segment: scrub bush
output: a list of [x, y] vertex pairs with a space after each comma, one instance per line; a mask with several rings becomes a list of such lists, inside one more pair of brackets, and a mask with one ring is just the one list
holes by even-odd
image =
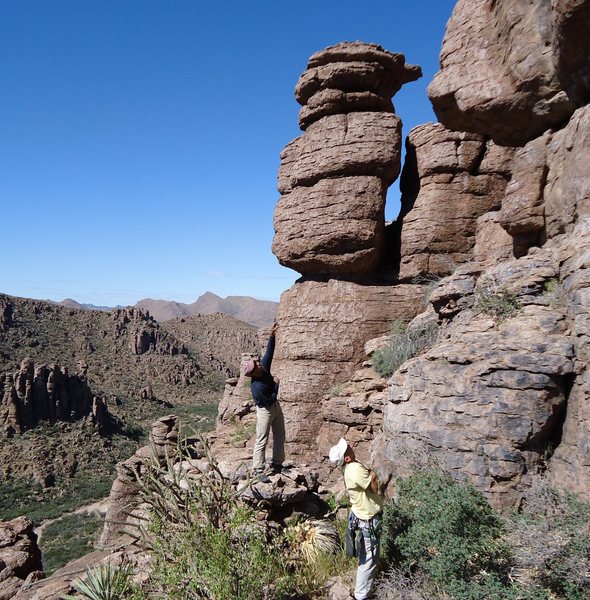
[[516, 294], [496, 285], [490, 278], [483, 277], [478, 283], [475, 292], [474, 311], [491, 316], [498, 322], [502, 321], [513, 316], [521, 307]]
[[[471, 598], [464, 589], [500, 584], [506, 578], [508, 562], [508, 549], [501, 539], [503, 532], [501, 517], [489, 506], [486, 500], [473, 486], [459, 483], [443, 472], [423, 471], [399, 482], [399, 502], [388, 504], [384, 513], [383, 528], [383, 552], [386, 559], [404, 573], [416, 571], [424, 574], [432, 584], [460, 594], [460, 598]], [[489, 573], [497, 574], [490, 578]]]
[[409, 326], [401, 321], [394, 321], [391, 331], [389, 343], [384, 347], [375, 351], [371, 359], [373, 368], [383, 377], [389, 377], [407, 360], [432, 346], [438, 333], [438, 324], [434, 321], [430, 321], [413, 326]]

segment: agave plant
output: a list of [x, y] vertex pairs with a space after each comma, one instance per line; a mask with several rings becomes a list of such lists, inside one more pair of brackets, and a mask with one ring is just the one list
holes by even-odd
[[301, 522], [288, 528], [287, 533], [287, 538], [293, 551], [300, 556], [308, 563], [315, 563], [321, 554], [334, 554], [340, 550], [341, 546], [339, 537], [333, 522], [326, 520], [319, 520], [310, 519]]
[[[87, 570], [85, 579], [75, 581], [74, 586], [79, 594], [90, 600], [119, 600], [125, 597], [131, 586], [131, 569], [126, 565], [118, 567], [110, 563], [106, 563], [95, 568]], [[61, 599], [68, 600], [78, 600], [76, 596], [64, 595]]]

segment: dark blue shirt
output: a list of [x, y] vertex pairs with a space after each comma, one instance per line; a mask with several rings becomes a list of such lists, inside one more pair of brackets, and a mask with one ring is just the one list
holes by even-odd
[[271, 373], [271, 366], [274, 353], [275, 343], [275, 336], [271, 335], [269, 339], [266, 351], [260, 362], [263, 373], [261, 377], [252, 377], [251, 382], [251, 392], [256, 406], [268, 408], [277, 400], [278, 386]]

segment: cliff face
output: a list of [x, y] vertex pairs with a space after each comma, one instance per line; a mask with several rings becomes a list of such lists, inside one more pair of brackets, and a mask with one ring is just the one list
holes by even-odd
[[[322, 468], [329, 446], [344, 434], [386, 479], [410, 471], [418, 455], [436, 459], [459, 478], [469, 478], [498, 507], [515, 506], [536, 475], [545, 471], [558, 485], [590, 496], [590, 452], [587, 445], [590, 396], [590, 378], [587, 373], [590, 300], [590, 130], [588, 36], [588, 1], [525, 3], [513, 1], [460, 0], [449, 21], [441, 55], [441, 68], [428, 90], [440, 123], [419, 126], [408, 134], [402, 186], [402, 210], [397, 224], [388, 231], [382, 219], [386, 188], [399, 173], [399, 122], [388, 101], [401, 84], [416, 78], [419, 69], [404, 64], [403, 58], [366, 43], [339, 44], [314, 55], [296, 87], [303, 135], [289, 144], [281, 156], [273, 249], [281, 263], [297, 270], [304, 276], [280, 298], [276, 372], [280, 377], [290, 454], [306, 457]], [[393, 320], [412, 321], [411, 326], [434, 321], [439, 331], [430, 349], [402, 364], [389, 381], [381, 380], [364, 360], [380, 342], [365, 343], [388, 332]]]

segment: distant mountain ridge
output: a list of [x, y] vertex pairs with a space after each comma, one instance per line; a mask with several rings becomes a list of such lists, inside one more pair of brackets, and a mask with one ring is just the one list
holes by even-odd
[[[278, 303], [271, 301], [265, 301], [246, 296], [230, 296], [222, 298], [211, 292], [206, 292], [194, 302], [189, 304], [175, 301], [159, 300], [148, 298], [143, 299], [136, 303], [134, 307], [148, 310], [151, 316], [158, 322], [164, 322], [171, 319], [187, 317], [199, 314], [208, 315], [219, 313], [225, 314], [256, 327], [264, 327], [269, 326], [274, 322]], [[85, 310], [109, 311], [115, 308], [125, 308], [120, 305], [113, 307], [81, 303], [68, 297], [60, 302], [46, 301], [70, 308]]]
[[107, 312], [116, 308], [125, 308], [121, 305], [114, 306], [98, 306], [93, 304], [87, 303], [80, 303], [75, 300], [70, 298], [67, 298], [59, 302], [54, 302], [50, 300], [46, 301], [67, 307], [72, 308], [83, 310], [95, 310]]
[[172, 319], [186, 317], [199, 314], [207, 315], [217, 313], [222, 313], [228, 315], [257, 327], [263, 327], [271, 325], [274, 321], [278, 304], [277, 302], [259, 300], [246, 296], [230, 296], [222, 298], [211, 292], [206, 292], [191, 304], [187, 304], [174, 301], [156, 300], [148, 298], [140, 300], [134, 307], [146, 309], [157, 321], [162, 322]]

